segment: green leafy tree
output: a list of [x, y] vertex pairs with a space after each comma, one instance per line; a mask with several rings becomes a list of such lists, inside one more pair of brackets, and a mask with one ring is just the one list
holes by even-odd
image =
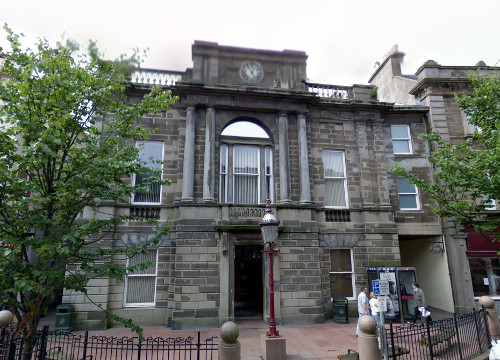
[[[0, 305], [11, 307], [18, 321], [16, 331], [29, 339], [34, 333], [52, 297], [64, 288], [85, 293], [89, 278], [100, 277], [123, 278], [126, 272], [146, 268], [151, 264], [145, 263], [125, 269], [113, 261], [116, 256], [129, 257], [146, 252], [147, 246], [158, 242], [168, 230], [165, 224], [155, 223], [156, 235], [148, 242], [131, 248], [121, 249], [112, 248], [106, 238], [115, 225], [131, 219], [132, 215], [114, 215], [102, 211], [104, 205], [123, 203], [134, 193], [147, 192], [152, 183], [169, 184], [169, 179], [161, 179], [160, 169], [149, 169], [139, 162], [136, 140], [147, 139], [150, 133], [134, 122], [145, 114], [158, 113], [169, 108], [176, 99], [170, 92], [156, 87], [137, 104], [126, 104], [125, 97], [127, 79], [124, 73], [137, 65], [138, 56], [122, 57], [117, 62], [101, 60], [95, 44], [91, 43], [88, 55], [79, 53], [74, 45], [69, 43], [52, 47], [44, 40], [39, 40], [35, 50], [24, 49], [18, 36], [5, 24], [9, 49], [0, 48], [0, 241]], [[138, 185], [131, 184], [129, 180], [133, 173], [152, 174]], [[108, 314], [116, 321], [120, 321], [141, 334], [141, 330], [130, 321]], [[76, 264], [79, 271], [67, 271]], [[85, 210], [85, 214], [93, 214], [83, 219], [80, 215]]]
[[435, 183], [430, 184], [414, 175], [401, 166], [396, 166], [393, 170], [397, 175], [406, 177], [407, 182], [417, 185], [419, 189], [424, 190], [436, 203], [430, 206], [433, 212], [444, 217], [454, 218], [460, 228], [471, 226], [485, 238], [490, 243], [498, 239], [496, 232], [500, 225], [500, 218], [486, 211], [492, 206], [492, 200], [500, 198], [500, 78], [495, 74], [487, 77], [472, 73], [470, 77], [473, 87], [472, 95], [455, 95], [457, 102], [466, 115], [470, 124], [476, 129], [471, 137], [457, 144], [451, 144], [443, 140], [438, 133], [426, 134], [422, 136], [431, 142], [432, 148], [428, 159], [433, 164]]

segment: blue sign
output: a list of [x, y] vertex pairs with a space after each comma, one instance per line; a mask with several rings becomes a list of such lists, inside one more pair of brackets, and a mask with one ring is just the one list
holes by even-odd
[[383, 295], [388, 295], [390, 294], [389, 289], [389, 281], [385, 279], [378, 279], [376, 280], [372, 280], [372, 286], [374, 295], [378, 296]]

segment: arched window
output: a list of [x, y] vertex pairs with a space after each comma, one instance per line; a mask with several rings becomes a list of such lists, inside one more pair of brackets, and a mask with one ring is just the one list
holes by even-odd
[[273, 200], [274, 191], [273, 180], [273, 160], [272, 141], [265, 129], [250, 121], [237, 121], [227, 126], [221, 133], [220, 160], [220, 176], [219, 199], [221, 203], [252, 204], [264, 203], [268, 199]]
[[225, 127], [221, 133], [221, 136], [231, 136], [244, 137], [265, 138], [269, 138], [269, 136], [263, 128], [256, 124], [252, 122], [243, 120], [232, 123]]

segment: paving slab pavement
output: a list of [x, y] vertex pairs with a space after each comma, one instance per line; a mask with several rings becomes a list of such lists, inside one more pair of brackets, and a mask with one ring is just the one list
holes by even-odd
[[[337, 324], [332, 320], [328, 320], [323, 324], [309, 325], [277, 326], [278, 331], [286, 340], [286, 346], [287, 360], [313, 360], [336, 359], [337, 355], [347, 353], [347, 349], [357, 350], [357, 340], [355, 333], [357, 318], [352, 318], [348, 324]], [[237, 321], [240, 332], [239, 340], [242, 351], [242, 360], [262, 360], [261, 339], [261, 334], [266, 333], [269, 327], [262, 321]], [[198, 330], [174, 330], [160, 326], [144, 327], [144, 337], [160, 337], [164, 338], [196, 336]], [[122, 328], [112, 328], [101, 331], [91, 331], [88, 335], [96, 335], [122, 337], [131, 337], [136, 335], [128, 329]], [[214, 342], [220, 342], [220, 329], [216, 328], [209, 329], [199, 329], [202, 340], [215, 336], [219, 337]], [[55, 326], [55, 316], [50, 315], [44, 318], [39, 326], [49, 325], [52, 330]]]
[[[278, 331], [286, 340], [286, 347], [287, 359], [294, 360], [307, 359], [311, 360], [336, 359], [337, 355], [347, 353], [347, 349], [357, 350], [357, 339], [355, 335], [356, 319], [351, 319], [349, 324], [337, 324], [330, 320], [323, 324], [297, 326], [277, 326]], [[242, 360], [251, 360], [262, 359], [261, 340], [261, 335], [268, 330], [268, 326], [263, 322], [255, 322], [251, 324], [245, 323], [239, 323], [240, 332], [239, 341], [241, 345]], [[182, 337], [195, 336], [197, 330], [173, 330], [161, 326], [157, 327], [144, 327], [144, 337]], [[119, 328], [113, 328], [103, 331], [93, 331], [89, 334], [93, 335], [114, 336], [118, 337], [135, 335], [129, 329]], [[201, 340], [217, 335], [216, 343], [220, 341], [220, 329], [214, 328], [212, 329], [200, 329]]]
[[[284, 326], [278, 325], [277, 329], [286, 340], [286, 346], [287, 360], [314, 360], [337, 359], [337, 355], [347, 353], [347, 349], [359, 350], [355, 334], [357, 318], [351, 318], [348, 324], [337, 324], [331, 319], [322, 324], [310, 325], [294, 325]], [[236, 322], [240, 330], [239, 340], [242, 351], [242, 360], [262, 360], [261, 335], [268, 330], [268, 325], [262, 321], [248, 320], [241, 320]], [[196, 336], [198, 330], [174, 330], [161, 326], [154, 327], [144, 327], [144, 337], [160, 337], [164, 338]], [[123, 337], [137, 336], [127, 328], [112, 328], [106, 330], [89, 332], [90, 335], [95, 335]], [[216, 343], [220, 342], [220, 328], [200, 329], [200, 335], [203, 340], [217, 335]], [[41, 322], [40, 326], [49, 325], [52, 330], [55, 326], [55, 313], [49, 313]], [[431, 309], [433, 320], [452, 316], [452, 314]]]

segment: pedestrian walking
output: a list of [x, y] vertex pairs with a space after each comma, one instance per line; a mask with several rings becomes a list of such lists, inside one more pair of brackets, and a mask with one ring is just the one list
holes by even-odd
[[375, 334], [381, 326], [380, 317], [380, 312], [379, 310], [377, 296], [373, 293], [375, 292], [370, 292], [369, 308], [370, 308], [371, 315], [374, 319], [376, 321], [377, 327]]
[[360, 331], [359, 326], [359, 318], [364, 315], [369, 315], [369, 311], [368, 310], [369, 307], [367, 294], [369, 290], [365, 287], [363, 287], [357, 298], [358, 302], [358, 321], [356, 331], [356, 335], [357, 337]]
[[[419, 318], [421, 314], [420, 308], [422, 308], [425, 310], [421, 312], [427, 311], [427, 307], [425, 295], [423, 290], [419, 288], [419, 283], [414, 281], [412, 285], [414, 290], [413, 296], [414, 300], [414, 314], [411, 323], [415, 324], [418, 318]], [[429, 315], [424, 318], [426, 318], [426, 322], [428, 322], [432, 321], [432, 319], [429, 312]]]

